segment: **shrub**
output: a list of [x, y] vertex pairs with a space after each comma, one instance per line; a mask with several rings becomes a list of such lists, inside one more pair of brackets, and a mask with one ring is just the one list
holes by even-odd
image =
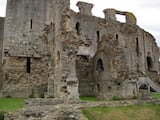
[[0, 120], [4, 120], [4, 112], [0, 112]]

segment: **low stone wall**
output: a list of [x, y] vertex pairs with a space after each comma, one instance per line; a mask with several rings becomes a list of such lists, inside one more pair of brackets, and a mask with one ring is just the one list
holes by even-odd
[[63, 104], [64, 102], [64, 100], [59, 98], [53, 98], [55, 99], [51, 98], [45, 99], [39, 98], [36, 98], [32, 99], [28, 99], [24, 102], [26, 102], [26, 106], [29, 106], [27, 107], [32, 106], [39, 106], [50, 105], [54, 105]]

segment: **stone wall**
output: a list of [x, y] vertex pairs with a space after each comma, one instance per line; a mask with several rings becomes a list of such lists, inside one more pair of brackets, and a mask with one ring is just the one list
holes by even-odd
[[[102, 88], [102, 97], [109, 98], [114, 95], [109, 94], [105, 97], [105, 93], [112, 93], [115, 95], [121, 95], [127, 98], [135, 97], [137, 95], [136, 82], [139, 76], [149, 76], [149, 72], [154, 71], [158, 73], [159, 69], [158, 67], [159, 65], [158, 59], [159, 57], [158, 49], [159, 49], [155, 43], [155, 40], [153, 36], [136, 25], [136, 18], [133, 13], [120, 11], [113, 9], [108, 9], [104, 10], [105, 15], [105, 19], [97, 18], [92, 15], [91, 10], [93, 6], [91, 4], [79, 2], [77, 5], [80, 11], [79, 14], [72, 12], [71, 23], [71, 28], [74, 28], [74, 31], [77, 32], [77, 38], [79, 42], [79, 46], [77, 56], [77, 76], [79, 80], [79, 87], [80, 95], [93, 95], [90, 91], [94, 91], [94, 95], [100, 94]], [[116, 14], [124, 15], [126, 18], [126, 23], [122, 23], [116, 20]], [[150, 57], [152, 60], [152, 65], [148, 65], [147, 57]], [[102, 62], [101, 68], [97, 68], [98, 64], [98, 61]], [[152, 81], [157, 78], [151, 77]], [[132, 80], [136, 80], [133, 83]], [[124, 83], [123, 81], [129, 81]], [[128, 88], [125, 86], [131, 86]]]
[[[49, 61], [47, 57], [45, 58], [29, 58], [31, 59], [30, 72], [27, 71], [27, 58], [23, 57], [6, 57], [8, 58], [4, 61], [6, 65], [7, 63], [7, 67], [4, 69], [8, 69], [4, 72], [5, 80], [6, 80], [3, 86], [3, 96], [6, 97], [25, 97], [23, 98], [30, 97], [44, 97], [44, 95], [47, 91], [48, 78], [48, 74], [45, 73], [48, 73], [48, 61]], [[15, 64], [12, 64], [13, 63]]]
[[[153, 71], [158, 71], [158, 70], [154, 65], [158, 66], [158, 56], [157, 52], [152, 52], [151, 53], [149, 48], [152, 46], [153, 50], [157, 50], [158, 48], [152, 35], [144, 31], [140, 28], [134, 24], [132, 25], [125, 23], [121, 23], [117, 21], [107, 21], [107, 27], [101, 31], [100, 30], [101, 36], [100, 42], [98, 42], [98, 49], [94, 59], [93, 70], [94, 70], [93, 75], [96, 82], [95, 89], [95, 91], [100, 98], [104, 99], [109, 98], [114, 95], [117, 96], [122, 96], [126, 98], [131, 97], [133, 97], [137, 95], [136, 82], [137, 78], [141, 76], [149, 76], [148, 72]], [[148, 52], [150, 52], [151, 59], [153, 59], [151, 68], [147, 68], [149, 67], [147, 61]], [[130, 80], [135, 80], [135, 82], [130, 82]], [[130, 86], [129, 89], [124, 86]], [[128, 83], [126, 82], [124, 83], [123, 81], [128, 81]], [[147, 38], [144, 36], [148, 36]], [[155, 78], [151, 78], [152, 80]]]
[[2, 50], [3, 48], [2, 49], [3, 45], [2, 47], [3, 43], [4, 27], [4, 24], [5, 18], [0, 17], [0, 89], [1, 91], [3, 81], [2, 80]]
[[94, 90], [94, 80], [92, 78], [92, 59], [89, 57], [91, 56], [77, 55], [76, 62], [76, 74], [79, 81], [79, 92], [80, 96], [95, 96], [95, 93], [93, 92]]
[[[153, 36], [136, 25], [137, 20], [133, 13], [111, 9], [104, 9], [105, 18], [100, 18], [93, 16], [91, 11], [93, 7], [92, 3], [78, 2], [79, 12], [77, 13], [70, 9], [70, 0], [36, 0], [32, 1], [18, 0], [8, 0], [7, 5], [7, 14], [5, 24], [4, 38], [5, 38], [3, 45], [4, 49], [3, 63], [4, 79], [3, 92], [5, 97], [21, 97], [19, 96], [28, 97], [43, 97], [48, 91], [48, 97], [62, 97], [71, 99], [78, 98], [79, 96], [96, 96], [100, 98], [105, 99], [120, 95], [121, 96], [127, 98], [135, 97], [137, 95], [136, 82], [139, 76], [148, 76], [153, 77], [153, 80], [157, 79], [157, 75], [159, 71], [159, 49], [156, 44]], [[124, 15], [126, 18], [126, 23], [122, 23], [116, 20], [116, 14]]]
[[44, 97], [44, 95], [47, 91], [48, 77], [48, 69], [49, 59], [48, 40], [47, 36], [49, 28], [49, 25], [46, 24], [49, 18], [47, 18], [47, 14], [49, 14], [48, 5], [49, 1], [43, 0], [26, 1], [24, 0], [7, 0], [7, 6], [5, 24], [4, 39], [3, 47], [4, 51], [3, 62], [3, 69], [4, 73], [3, 76], [4, 80], [3, 91], [3, 96], [6, 97]]
[[5, 21], [5, 25], [4, 40], [5, 38], [4, 45], [4, 51], [8, 53], [11, 56], [32, 56], [41, 55], [41, 53], [36, 53], [35, 49], [37, 49], [38, 46], [40, 49], [43, 43], [42, 42], [41, 44], [39, 40], [37, 44], [34, 39], [38, 39], [39, 35], [41, 35], [42, 34], [45, 27], [46, 27], [46, 23], [47, 5], [47, 1], [45, 0], [36, 0], [32, 1], [18, 0], [8, 0], [7, 3], [6, 17]]
[[72, 28], [70, 26], [70, 12], [69, 14], [70, 6], [70, 1], [68, 0], [59, 0], [61, 1], [57, 1], [56, 7], [55, 22], [55, 34], [54, 47], [52, 52], [51, 51], [51, 56], [53, 63], [54, 70], [51, 74], [54, 86], [54, 96], [57, 97], [64, 97], [70, 99], [78, 99], [78, 83], [75, 70], [75, 60], [77, 51], [78, 43], [77, 45], [76, 35]]
[[[77, 4], [79, 8], [80, 9], [80, 13], [78, 14], [72, 11], [71, 12], [71, 27], [75, 33], [77, 38], [76, 38], [78, 42], [78, 48], [76, 56], [76, 75], [78, 79], [79, 83], [79, 92], [80, 96], [95, 96], [95, 93], [93, 92], [95, 87], [95, 82], [92, 75], [93, 57], [95, 54], [97, 50], [97, 43], [101, 36], [101, 32], [100, 34], [99, 32], [102, 26], [99, 24], [105, 24], [103, 21], [103, 19], [98, 19], [100, 18], [93, 17], [91, 12], [92, 4], [78, 2], [80, 3]], [[83, 13], [81, 10], [84, 10]], [[90, 8], [87, 7], [89, 6]]]

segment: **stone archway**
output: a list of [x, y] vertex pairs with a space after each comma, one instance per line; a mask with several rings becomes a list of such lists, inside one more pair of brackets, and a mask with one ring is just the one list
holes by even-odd
[[148, 84], [141, 84], [139, 87], [139, 92], [141, 97], [145, 97], [149, 95], [150, 91], [150, 88]]

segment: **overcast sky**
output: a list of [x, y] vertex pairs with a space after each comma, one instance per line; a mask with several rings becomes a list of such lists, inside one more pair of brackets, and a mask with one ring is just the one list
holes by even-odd
[[[104, 15], [102, 11], [107, 8], [114, 8], [121, 11], [129, 11], [133, 13], [134, 13], [137, 18], [138, 24], [139, 26], [152, 34], [156, 39], [159, 46], [160, 46], [160, 0], [80, 0], [82, 1], [89, 2], [94, 4], [93, 13], [93, 15], [101, 17], [104, 17]], [[5, 16], [5, 14], [6, 0], [0, 0], [0, 16]], [[79, 11], [78, 10], [76, 6], [77, 1], [81, 1], [79, 0], [71, 0], [71, 8], [75, 10], [75, 11]]]

